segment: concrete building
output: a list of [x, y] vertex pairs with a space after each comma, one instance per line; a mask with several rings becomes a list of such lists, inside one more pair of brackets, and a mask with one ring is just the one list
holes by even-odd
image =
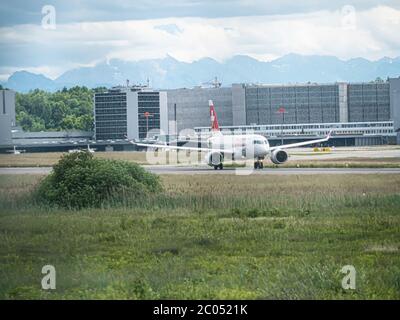
[[348, 108], [349, 122], [379, 121], [386, 121], [390, 120], [390, 85], [388, 81], [384, 83], [370, 83], [348, 84]]
[[[175, 119], [174, 109], [176, 104], [176, 117], [178, 124], [178, 131], [187, 128], [194, 128], [199, 132], [204, 133], [209, 130], [208, 99], [214, 99], [219, 122], [221, 126], [229, 131], [252, 130], [269, 136], [280, 135], [276, 132], [283, 128], [285, 135], [319, 132], [324, 130], [308, 131], [310, 123], [314, 129], [323, 128], [326, 123], [332, 128], [342, 128], [341, 135], [347, 139], [343, 144], [372, 144], [395, 143], [395, 129], [400, 127], [400, 77], [383, 82], [318, 84], [313, 83], [289, 85], [233, 84], [231, 88], [191, 89], [168, 90], [168, 113], [170, 121]], [[265, 126], [280, 126], [271, 128], [267, 130]], [[280, 108], [284, 108], [284, 112], [278, 112]]]
[[210, 122], [209, 119], [209, 110], [208, 101], [212, 100], [217, 107], [218, 119], [220, 125], [232, 125], [232, 118], [233, 114], [232, 103], [232, 92], [231, 88], [204, 88], [199, 87], [191, 89], [182, 88], [184, 89], [167, 90], [168, 102], [168, 118], [170, 122], [169, 129], [169, 134], [174, 135], [184, 129], [192, 129], [198, 126], [208, 126]]
[[[208, 126], [208, 99], [214, 100], [221, 126], [259, 125], [264, 124], [283, 124], [334, 123], [385, 121], [399, 119], [396, 123], [400, 121], [400, 108], [399, 104], [400, 78], [395, 78], [385, 82], [369, 83], [302, 84], [288, 85], [234, 84], [230, 88], [201, 88], [168, 90], [168, 117], [170, 121], [177, 120], [178, 131], [185, 128]], [[285, 113], [277, 112], [281, 107], [285, 108]]]
[[[342, 123], [353, 122], [391, 121], [391, 108], [390, 101], [396, 99], [392, 95], [396, 90], [394, 84], [400, 79], [390, 79], [390, 81], [381, 83], [370, 83], [348, 84], [344, 83], [326, 84], [276, 85], [232, 85], [232, 108], [237, 114], [234, 118], [233, 125], [270, 124]], [[282, 107], [286, 110], [283, 114], [277, 111]]]
[[137, 133], [134, 126], [132, 126], [131, 135], [128, 129], [128, 137], [143, 139], [148, 137], [148, 133], [151, 129], [153, 133], [156, 132], [164, 134], [168, 134], [168, 124], [167, 101], [167, 96], [166, 92], [154, 91], [141, 91], [137, 93], [137, 101], [138, 105], [137, 110], [138, 124]]
[[[339, 84], [331, 85], [299, 85], [271, 86], [249, 85], [245, 87], [245, 105], [246, 117], [245, 124], [259, 124], [322, 123], [340, 122], [339, 97]], [[281, 113], [277, 111], [283, 107], [285, 111]]]
[[142, 139], [147, 137], [148, 131], [156, 132], [160, 133], [160, 130], [165, 133], [168, 131], [167, 96], [165, 92], [155, 91], [149, 89], [145, 87], [117, 87], [104, 92], [95, 94], [94, 99], [95, 139], [100, 140], [129, 139]]
[[16, 125], [15, 112], [15, 92], [11, 90], [0, 90], [0, 146], [8, 147], [12, 145], [12, 128]]
[[393, 120], [394, 124], [394, 130], [398, 132], [400, 131], [400, 77], [398, 78], [389, 79], [390, 95], [389, 94], [390, 104], [390, 118]]

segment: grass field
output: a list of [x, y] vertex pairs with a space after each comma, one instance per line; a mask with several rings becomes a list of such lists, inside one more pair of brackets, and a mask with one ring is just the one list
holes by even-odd
[[[141, 200], [127, 199], [125, 204], [119, 207], [76, 211], [40, 207], [28, 196], [41, 176], [0, 176], [0, 299], [188, 299], [224, 299], [400, 299], [400, 175], [374, 175], [270, 176], [239, 176], [229, 175], [161, 176], [166, 190], [164, 194]], [[52, 291], [41, 290], [41, 267], [47, 264], [55, 265], [57, 275], [57, 289]], [[357, 270], [356, 290], [345, 291], [340, 285], [344, 275], [339, 272], [344, 265], [353, 265]]]
[[[400, 168], [400, 157], [365, 158], [359, 157], [350, 157], [346, 159], [312, 159], [321, 154], [315, 153], [306, 154], [310, 159], [296, 160], [290, 159], [284, 164], [278, 166], [281, 167], [326, 168], [333, 167], [341, 168], [345, 167], [356, 168]], [[17, 155], [11, 154], [0, 154], [0, 167], [45, 167], [52, 166], [57, 163], [63, 153], [59, 152], [53, 153], [25, 153]], [[123, 160], [140, 164], [149, 164], [145, 152], [134, 152], [98, 152], [94, 153], [95, 157], [104, 159]], [[179, 152], [182, 156], [179, 157], [178, 163], [183, 164], [202, 164], [205, 154], [203, 153], [196, 153], [186, 158], [183, 152]], [[167, 164], [177, 164], [176, 152], [170, 151], [167, 159]], [[237, 161], [234, 163], [228, 159], [224, 162], [226, 166], [244, 166], [243, 162]], [[265, 160], [263, 165], [267, 168], [271, 168], [278, 167], [269, 160]], [[296, 152], [290, 152], [289, 155], [297, 155]], [[298, 155], [306, 155], [303, 153], [299, 153]]]
[[[63, 153], [61, 152], [48, 152], [44, 153], [25, 153], [17, 155], [11, 154], [0, 154], [0, 167], [25, 167], [48, 166], [52, 166], [58, 162]], [[106, 159], [113, 159], [124, 160], [141, 164], [146, 164], [146, 154], [143, 152], [94, 152], [95, 157]]]

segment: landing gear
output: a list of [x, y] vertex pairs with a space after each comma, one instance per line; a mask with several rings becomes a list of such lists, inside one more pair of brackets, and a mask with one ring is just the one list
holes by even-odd
[[221, 163], [218, 165], [214, 165], [214, 169], [217, 170], [218, 169], [222, 170], [223, 168], [223, 164]]
[[263, 169], [263, 162], [260, 160], [258, 160], [254, 162], [254, 169]]

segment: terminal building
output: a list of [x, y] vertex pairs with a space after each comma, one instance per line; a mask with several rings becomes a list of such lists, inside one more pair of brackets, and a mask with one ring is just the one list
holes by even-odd
[[95, 130], [94, 136], [96, 141], [123, 139], [137, 140], [146, 138], [151, 130], [152, 134], [168, 133], [168, 127], [167, 98], [166, 92], [150, 90], [147, 87], [127, 86], [113, 88], [105, 92], [95, 94], [94, 99], [94, 108]]
[[[390, 86], [395, 92], [395, 82], [399, 82], [399, 79], [391, 79], [387, 82], [351, 84], [344, 83], [328, 84], [275, 85], [233, 85], [232, 90], [233, 104], [238, 115], [233, 118], [233, 125], [270, 124], [296, 124], [325, 123], [366, 122], [387, 121], [391, 120], [390, 107]], [[278, 112], [281, 107], [286, 111], [282, 114]]]
[[232, 89], [228, 87], [226, 88], [207, 88], [195, 87], [197, 88], [189, 89], [185, 88], [179, 89], [167, 90], [168, 106], [168, 118], [170, 122], [170, 129], [169, 133], [172, 135], [180, 132], [185, 129], [192, 129], [196, 127], [210, 126], [209, 107], [208, 101], [213, 100], [217, 110], [219, 124], [222, 126], [228, 126], [232, 125], [233, 112], [232, 105]]
[[[203, 96], [199, 91], [206, 92], [210, 98], [214, 97], [214, 102], [222, 130], [234, 133], [252, 132], [262, 134], [277, 142], [282, 138], [299, 141], [313, 138], [319, 135], [324, 135], [333, 128], [336, 137], [331, 141], [336, 145], [368, 145], [396, 143], [396, 132], [400, 127], [400, 78], [394, 78], [387, 81], [364, 83], [305, 84], [283, 85], [235, 84], [230, 88], [192, 89], [183, 89], [168, 91], [169, 120], [171, 119], [171, 106], [176, 107], [178, 129], [187, 128], [194, 128], [196, 132], [202, 135], [209, 135], [208, 105], [206, 99], [207, 95]], [[190, 112], [190, 120], [185, 120]], [[197, 108], [187, 108], [193, 105]], [[229, 90], [231, 99], [229, 102]], [[217, 101], [221, 102], [221, 108]]]

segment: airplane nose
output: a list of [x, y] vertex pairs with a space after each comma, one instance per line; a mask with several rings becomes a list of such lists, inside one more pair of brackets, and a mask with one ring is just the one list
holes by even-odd
[[261, 146], [263, 147], [258, 148], [257, 153], [260, 157], [265, 157], [268, 153], [268, 148], [265, 146]]

